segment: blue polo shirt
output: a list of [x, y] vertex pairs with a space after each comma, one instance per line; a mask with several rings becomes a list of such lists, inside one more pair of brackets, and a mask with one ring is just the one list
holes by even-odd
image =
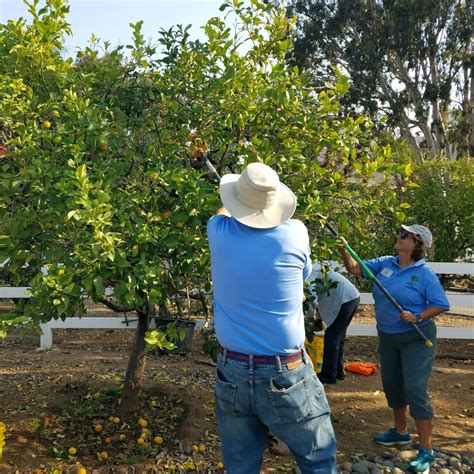
[[[414, 314], [420, 313], [428, 308], [433, 307], [449, 310], [450, 306], [443, 289], [435, 273], [429, 268], [424, 259], [422, 259], [411, 265], [400, 269], [398, 258], [393, 256], [384, 256], [379, 258], [363, 261], [375, 276], [394, 298], [404, 309], [410, 311]], [[372, 292], [375, 302], [375, 311], [378, 330], [387, 333], [401, 333], [411, 330], [411, 326], [399, 319], [399, 312], [382, 292], [377, 285], [373, 284]], [[418, 324], [419, 328], [426, 325], [428, 320]]]
[[269, 229], [256, 229], [243, 225], [233, 218], [218, 214], [209, 220], [207, 230], [211, 256], [211, 264], [214, 300], [214, 318], [216, 334], [220, 344], [227, 349], [248, 354], [261, 355], [282, 355], [295, 352], [303, 347], [305, 338], [302, 306], [303, 296], [303, 282], [311, 273], [311, 260], [307, 229], [301, 221], [291, 219], [279, 226]]

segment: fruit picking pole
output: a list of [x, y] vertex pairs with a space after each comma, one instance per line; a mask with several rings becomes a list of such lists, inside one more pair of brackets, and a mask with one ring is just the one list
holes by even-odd
[[[357, 262], [359, 264], [370, 280], [372, 280], [379, 288], [396, 309], [400, 312], [404, 311], [400, 305], [386, 289], [370, 270], [364, 262], [360, 258], [353, 249], [349, 246], [347, 242], [343, 239], [344, 243], [344, 247], [347, 251]], [[428, 339], [415, 323], [409, 323], [422, 339], [427, 347], [432, 347], [433, 343]], [[327, 221], [325, 219], [325, 226], [330, 232], [333, 236], [337, 237], [338, 233], [334, 227]]]
[[220, 181], [221, 177], [219, 175], [217, 171], [209, 159], [208, 154], [203, 154], [202, 156], [206, 165], [212, 174]]

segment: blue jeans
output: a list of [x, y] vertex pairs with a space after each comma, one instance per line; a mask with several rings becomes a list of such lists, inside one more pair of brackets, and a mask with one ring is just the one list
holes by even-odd
[[249, 363], [228, 358], [219, 352], [215, 392], [216, 400], [216, 408], [224, 462], [228, 474], [259, 474], [269, 430], [286, 444], [292, 452], [303, 474], [309, 473], [330, 474], [338, 473], [336, 461], [336, 441], [330, 418], [330, 411], [322, 385], [317, 378], [310, 360], [306, 353], [304, 360], [296, 367], [290, 369], [280, 363], [279, 357], [275, 356], [275, 364], [254, 364], [251, 355]]

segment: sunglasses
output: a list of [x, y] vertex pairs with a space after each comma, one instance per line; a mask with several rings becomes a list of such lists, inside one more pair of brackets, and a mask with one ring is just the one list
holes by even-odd
[[396, 237], [397, 237], [401, 239], [404, 239], [408, 237], [413, 237], [413, 234], [412, 234], [405, 230], [399, 230], [398, 232], [397, 230]]

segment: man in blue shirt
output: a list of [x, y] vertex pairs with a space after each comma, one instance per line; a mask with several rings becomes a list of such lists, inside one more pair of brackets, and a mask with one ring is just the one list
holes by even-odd
[[220, 194], [224, 205], [208, 223], [208, 236], [211, 253], [215, 327], [219, 345], [216, 385], [216, 407], [224, 460], [228, 473], [259, 473], [269, 430], [287, 444], [295, 457], [302, 473], [336, 474], [336, 442], [329, 416], [329, 408], [324, 391], [314, 372], [311, 362], [304, 349], [303, 282], [311, 272], [309, 241], [306, 228], [300, 221], [291, 219], [296, 207], [296, 198], [290, 189], [280, 182], [276, 172], [262, 163], [252, 163], [245, 168], [241, 175], [226, 175], [221, 179]]

